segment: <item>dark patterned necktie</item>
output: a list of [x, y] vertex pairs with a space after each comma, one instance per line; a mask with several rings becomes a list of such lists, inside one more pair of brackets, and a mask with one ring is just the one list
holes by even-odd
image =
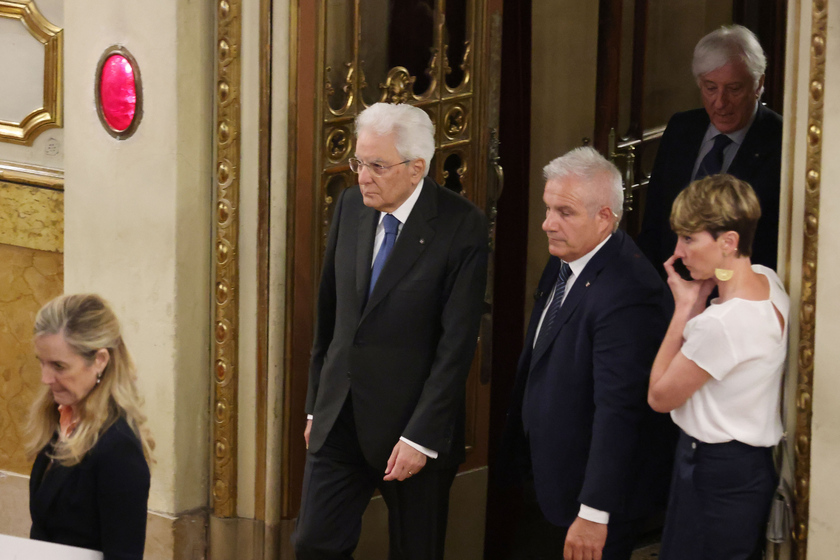
[[571, 271], [569, 264], [563, 262], [555, 284], [554, 293], [548, 309], [543, 320], [533, 351], [532, 356], [539, 356], [545, 348], [551, 343], [553, 328], [559, 314], [565, 291], [566, 283], [570, 275]]
[[397, 218], [390, 214], [386, 214], [383, 220], [383, 224], [385, 231], [385, 237], [375, 258], [372, 269], [368, 295], [370, 297], [380, 274], [389, 255], [395, 243], [400, 222]]
[[695, 180], [720, 173], [723, 167], [724, 155], [724, 149], [733, 142], [726, 134], [718, 134], [714, 139], [714, 144], [710, 151], [705, 155], [699, 167]]

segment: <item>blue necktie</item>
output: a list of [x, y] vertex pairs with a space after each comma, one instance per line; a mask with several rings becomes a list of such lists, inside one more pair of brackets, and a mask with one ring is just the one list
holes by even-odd
[[395, 243], [400, 222], [397, 218], [390, 214], [386, 214], [383, 220], [383, 224], [385, 231], [385, 237], [374, 260], [371, 275], [368, 297], [372, 294], [375, 285], [387, 259]]
[[726, 134], [718, 134], [714, 139], [714, 144], [710, 151], [705, 155], [699, 167], [695, 180], [698, 180], [704, 177], [720, 173], [723, 167], [724, 154], [724, 150], [732, 141]]
[[532, 356], [537, 356], [551, 343], [553, 327], [559, 314], [565, 291], [566, 283], [570, 275], [571, 271], [570, 267], [568, 263], [563, 262], [555, 284], [554, 293], [548, 309], [543, 320], [533, 351]]

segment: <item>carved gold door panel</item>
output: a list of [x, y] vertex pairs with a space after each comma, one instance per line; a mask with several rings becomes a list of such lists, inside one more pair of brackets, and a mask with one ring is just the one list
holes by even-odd
[[483, 203], [485, 197], [477, 185], [482, 170], [476, 164], [480, 156], [481, 122], [479, 100], [476, 94], [474, 50], [477, 40], [478, 2], [471, 0], [357, 0], [353, 2], [328, 1], [324, 5], [323, 63], [318, 81], [323, 85], [318, 94], [319, 141], [316, 155], [320, 172], [322, 211], [320, 237], [325, 238], [336, 196], [342, 189], [356, 184], [356, 176], [349, 170], [348, 159], [354, 152], [353, 120], [363, 110], [375, 102], [408, 103], [423, 108], [429, 115], [436, 128], [436, 154], [431, 163], [430, 176], [447, 187], [463, 194], [478, 204]]
[[[486, 211], [492, 223], [501, 186], [501, 169], [497, 159], [498, 81], [501, 40], [501, 0], [322, 0], [312, 8], [300, 7], [298, 24], [297, 83], [294, 111], [296, 152], [291, 167], [294, 196], [293, 255], [288, 263], [294, 283], [288, 295], [290, 303], [289, 323], [295, 326], [288, 339], [291, 378], [287, 381], [287, 432], [291, 442], [285, 450], [289, 476], [283, 516], [295, 516], [300, 491], [296, 488], [303, 464], [302, 405], [306, 388], [305, 370], [311, 341], [314, 301], [326, 239], [337, 198], [341, 191], [356, 184], [356, 175], [350, 170], [349, 159], [355, 152], [354, 118], [375, 102], [407, 103], [426, 110], [435, 126], [436, 153], [430, 164], [429, 176], [440, 184], [469, 198]], [[486, 292], [487, 310], [468, 386], [467, 469], [487, 465], [487, 450], [492, 282]], [[312, 54], [304, 52], [311, 44]]]

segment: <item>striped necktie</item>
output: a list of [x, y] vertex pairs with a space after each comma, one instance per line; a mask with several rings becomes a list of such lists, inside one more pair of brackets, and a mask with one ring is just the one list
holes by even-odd
[[536, 356], [541, 355], [542, 351], [551, 343], [552, 339], [553, 328], [558, 317], [565, 291], [566, 283], [570, 275], [571, 271], [570, 267], [568, 263], [563, 262], [555, 285], [553, 295], [539, 332], [537, 338], [533, 351], [532, 356]]

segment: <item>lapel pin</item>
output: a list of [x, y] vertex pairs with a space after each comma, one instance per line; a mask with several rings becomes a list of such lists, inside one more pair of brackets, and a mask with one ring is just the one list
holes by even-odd
[[424, 244], [425, 243], [425, 239], [424, 238], [420, 238], [419, 241], [420, 244]]
[[588, 280], [587, 283], [586, 282], [585, 287], [589, 287], [590, 286], [590, 282]]

